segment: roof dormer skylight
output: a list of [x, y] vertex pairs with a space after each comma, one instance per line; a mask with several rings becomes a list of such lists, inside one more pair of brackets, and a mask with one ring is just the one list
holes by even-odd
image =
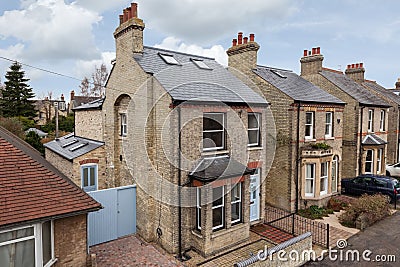
[[272, 70], [271, 68], [271, 72], [278, 76], [278, 77], [283, 78], [288, 78], [276, 70]]
[[212, 70], [212, 68], [207, 65], [203, 60], [195, 59], [192, 58], [191, 60], [195, 65], [201, 69], [205, 69]]
[[159, 53], [160, 57], [168, 64], [173, 65], [180, 65], [180, 63], [175, 59], [173, 55], [167, 54], [165, 54]]

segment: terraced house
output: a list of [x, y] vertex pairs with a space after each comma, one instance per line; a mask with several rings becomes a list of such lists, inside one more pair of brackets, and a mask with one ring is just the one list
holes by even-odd
[[321, 89], [289, 70], [280, 69], [257, 65], [257, 52], [260, 46], [255, 42], [253, 33], [248, 38], [239, 33], [238, 38], [233, 40], [233, 46], [227, 51], [230, 70], [246, 81], [249, 77], [255, 87], [259, 88], [265, 98], [270, 101], [276, 129], [276, 146], [275, 157], [266, 181], [267, 192], [266, 197], [267, 203], [288, 210], [297, 210], [299, 206], [303, 207], [309, 205], [325, 205], [331, 196], [340, 192], [341, 165], [342, 159], [342, 131], [344, 102]]
[[301, 76], [336, 97], [347, 103], [343, 113], [343, 142], [342, 177], [353, 177], [362, 173], [385, 174], [385, 166], [387, 155], [387, 149], [388, 135], [386, 125], [388, 125], [388, 110], [391, 106], [389, 103], [372, 93], [354, 80], [356, 77], [350, 78], [352, 70], [348, 70], [347, 73], [350, 77], [341, 72], [323, 67], [323, 56], [320, 52], [320, 48], [314, 48], [310, 51], [304, 49], [304, 54], [300, 61], [301, 63]]
[[[207, 257], [248, 240], [251, 224], [262, 222], [265, 208], [265, 186], [263, 182], [269, 160], [268, 153], [267, 127], [271, 122], [267, 101], [218, 63], [214, 59], [144, 46], [143, 41], [144, 22], [137, 16], [137, 6], [134, 2], [120, 17], [120, 24], [114, 33], [116, 44], [116, 58], [106, 86], [106, 98], [75, 109], [76, 122], [74, 139], [97, 140], [104, 143], [104, 155], [105, 169], [100, 173], [105, 175], [101, 184], [113, 187], [137, 184], [137, 233], [146, 240], [158, 242], [168, 252], [182, 255], [185, 250], [192, 249]], [[67, 140], [57, 141], [67, 146]]]

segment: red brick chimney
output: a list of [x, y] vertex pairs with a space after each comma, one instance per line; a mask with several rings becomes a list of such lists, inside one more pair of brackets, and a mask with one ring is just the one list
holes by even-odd
[[[143, 21], [138, 16], [138, 7], [137, 3], [131, 3], [130, 7], [124, 8], [122, 15], [119, 15], [119, 20], [120, 26], [114, 31], [114, 37], [116, 41], [116, 57], [118, 63], [118, 59], [126, 58], [126, 53], [143, 53], [143, 32], [145, 25]], [[132, 55], [128, 55], [129, 58]]]
[[303, 50], [303, 56], [300, 60], [301, 64], [301, 75], [303, 76], [307, 75], [316, 74], [322, 71], [322, 65], [324, 57], [323, 56], [320, 51], [320, 47], [316, 47], [311, 49], [311, 51], [307, 50]]
[[253, 33], [248, 36], [250, 37], [243, 37], [243, 33], [239, 31], [237, 38], [233, 39], [232, 43], [232, 47], [227, 50], [228, 58], [228, 66], [237, 69], [242, 72], [246, 73], [251, 71], [256, 68], [257, 64], [257, 53], [260, 47], [255, 41], [255, 36]]
[[75, 93], [73, 89], [70, 93], [70, 101], [73, 101], [74, 99]]
[[356, 63], [354, 64], [349, 64], [348, 63], [347, 68], [345, 71], [346, 76], [352, 79], [358, 83], [361, 83], [365, 81], [364, 75], [365, 71], [364, 66], [363, 68], [363, 63]]
[[65, 95], [61, 94], [61, 101], [65, 101], [64, 96]]
[[400, 89], [400, 78], [398, 78], [397, 82], [395, 84], [395, 89]]

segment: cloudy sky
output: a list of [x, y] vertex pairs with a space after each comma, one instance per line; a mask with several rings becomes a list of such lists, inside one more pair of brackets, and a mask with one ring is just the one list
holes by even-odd
[[[366, 78], [375, 81], [388, 88], [393, 87], [400, 74], [399, 64], [400, 60], [400, 18], [398, 14], [400, 3], [396, 0], [375, 1], [343, 0], [328, 1], [320, 0], [252, 0], [250, 6], [248, 1], [234, 0], [138, 0], [139, 8], [139, 16], [146, 24], [144, 40], [146, 46], [154, 46], [214, 57], [221, 63], [226, 65], [227, 59], [225, 52], [231, 45], [232, 40], [240, 30], [246, 35], [255, 33], [257, 41], [260, 45], [258, 64], [294, 70], [298, 74], [300, 68], [299, 61], [304, 49], [320, 46], [324, 58], [324, 66], [343, 71], [348, 64], [363, 62], [366, 69]], [[3, 0], [0, 3], [0, 56], [21, 62], [25, 64], [65, 75], [59, 76], [26, 66], [24, 68], [37, 97], [42, 97], [50, 91], [57, 99], [62, 93], [68, 97], [71, 90], [79, 91], [80, 80], [94, 71], [94, 66], [99, 66], [104, 61], [110, 70], [110, 62], [115, 56], [113, 33], [118, 24], [118, 16], [124, 8], [129, 6], [131, 1], [122, 0]], [[0, 58], [0, 75], [2, 83], [10, 62]]]

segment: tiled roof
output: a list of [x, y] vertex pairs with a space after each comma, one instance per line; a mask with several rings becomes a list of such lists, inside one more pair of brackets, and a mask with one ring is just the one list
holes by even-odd
[[374, 134], [368, 134], [366, 136], [362, 142], [363, 145], [381, 145], [386, 144], [388, 143], [376, 135]]
[[320, 72], [323, 76], [334, 84], [361, 104], [371, 106], [390, 107], [391, 105], [382, 99], [370, 92], [364, 88], [359, 84], [353, 80], [342, 73], [335, 72], [324, 69]]
[[0, 128], [0, 228], [8, 227], [17, 224], [39, 221], [49, 218], [59, 218], [67, 216], [72, 216], [76, 214], [81, 214], [100, 209], [101, 205], [80, 189], [48, 162], [36, 151], [26, 143], [3, 128]]
[[387, 98], [399, 105], [400, 105], [400, 96], [396, 94], [391, 90], [389, 90], [385, 88], [377, 83], [373, 81], [365, 81], [361, 84], [366, 87], [367, 87], [381, 95], [382, 95]]
[[[267, 101], [261, 96], [255, 92], [224, 67], [211, 58], [204, 57], [149, 47], [145, 47], [142, 55], [135, 56], [135, 59], [146, 73], [152, 73], [155, 77], [167, 91], [175, 101], [189, 101], [187, 100], [199, 101], [231, 103], [243, 103], [267, 105]], [[179, 64], [168, 64], [161, 56], [162, 54], [172, 56]], [[207, 68], [200, 68], [193, 60], [201, 61]]]
[[217, 179], [221, 179], [235, 177], [239, 177], [244, 175], [253, 173], [254, 169], [250, 169], [234, 159], [227, 156], [220, 156], [222, 157], [208, 158], [204, 158], [200, 160], [193, 170], [189, 175], [191, 177], [197, 179], [201, 181], [212, 181]]
[[311, 102], [324, 103], [345, 104], [344, 102], [311, 83], [293, 72], [289, 70], [285, 70], [273, 68], [262, 66], [257, 66], [257, 68], [253, 71], [262, 78], [284, 93], [294, 100], [299, 101]]
[[100, 109], [102, 106], [104, 102], [105, 98], [99, 98], [95, 100], [87, 103], [83, 103], [80, 105], [73, 108], [72, 110], [79, 110], [96, 109]]
[[59, 138], [50, 142], [44, 144], [44, 148], [45, 147], [65, 158], [69, 160], [72, 160], [104, 145], [104, 142], [97, 141], [76, 136], [72, 133], [65, 136]]

